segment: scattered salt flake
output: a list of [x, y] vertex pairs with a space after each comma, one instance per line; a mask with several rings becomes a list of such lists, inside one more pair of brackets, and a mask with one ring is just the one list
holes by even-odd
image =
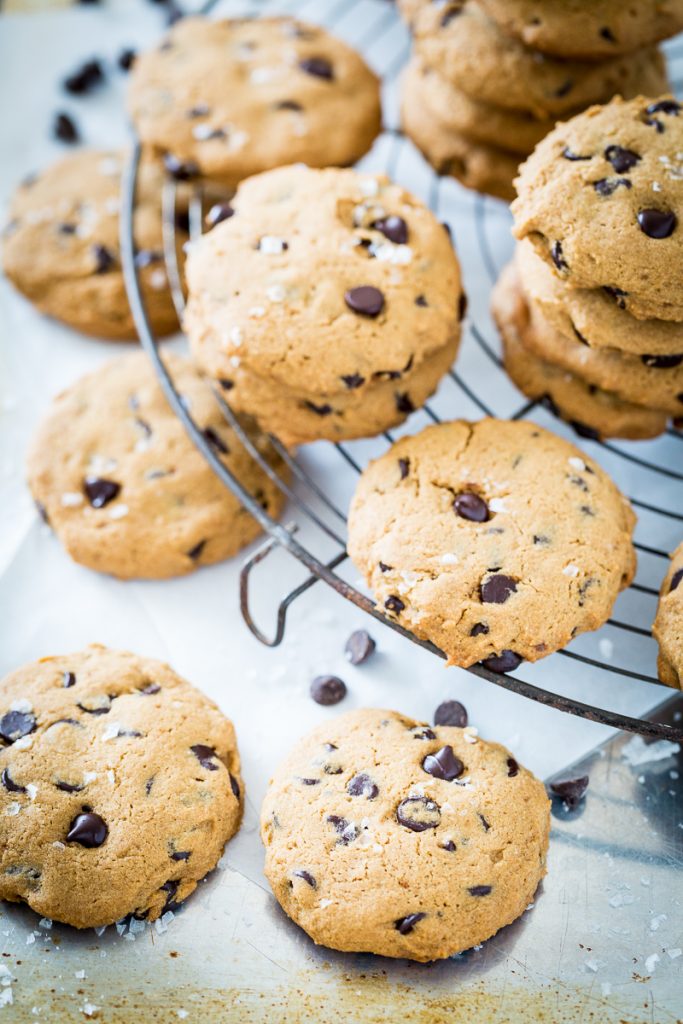
[[249, 307], [248, 314], [249, 317], [258, 319], [263, 317], [265, 314], [265, 308], [262, 306]]
[[322, 898], [319, 902], [319, 907], [321, 908], [325, 908], [331, 905], [333, 901], [330, 899]]
[[525, 911], [529, 911], [534, 908], [535, 904], [535, 902], [532, 902], [526, 906]]
[[174, 912], [169, 910], [162, 914], [161, 919], [163, 923], [167, 926], [174, 920], [175, 916]]
[[600, 970], [604, 963], [597, 959], [593, 958], [585, 961], [585, 965], [587, 969], [594, 973]]
[[53, 921], [50, 919], [44, 917], [39, 920], [39, 927], [43, 928], [47, 930], [51, 929], [53, 925]]
[[665, 950], [670, 959], [676, 959], [682, 955], [683, 955], [683, 949], [678, 947], [674, 948], [670, 948]]
[[7, 966], [3, 964], [0, 964], [0, 979], [4, 985], [10, 983], [13, 979], [11, 972]]
[[155, 930], [159, 935], [163, 934], [168, 930], [167, 927], [161, 918], [155, 920], [154, 925]]
[[242, 343], [243, 339], [243, 331], [237, 326], [235, 326], [230, 329], [228, 337], [232, 345], [239, 347]]
[[133, 934], [129, 932], [123, 936], [124, 940], [129, 941], [135, 941], [136, 938], [134, 934]]
[[599, 640], [599, 649], [602, 656], [607, 659], [611, 659], [614, 652], [614, 642], [608, 638], [604, 637]]
[[448, 565], [457, 564], [458, 560], [457, 556], [453, 553], [447, 553], [449, 552], [443, 554], [440, 558], [441, 564]]
[[122, 936], [126, 929], [126, 925], [125, 921], [120, 921], [115, 924], [117, 933]]
[[669, 777], [673, 780], [678, 780], [679, 778], [679, 772], [676, 770], [672, 769], [669, 773]]
[[60, 841], [54, 841], [52, 844], [53, 847], [62, 850], [66, 848], [64, 843]]
[[139, 934], [145, 931], [146, 926], [146, 922], [143, 920], [138, 918], [132, 917], [129, 924], [129, 931], [134, 934]]
[[367, 197], [376, 196], [379, 191], [379, 183], [377, 179], [373, 178], [363, 178], [359, 183], [361, 192]]
[[266, 295], [271, 302], [282, 302], [285, 297], [285, 290], [283, 286], [278, 284], [269, 286], [266, 290]]
[[241, 362], [240, 358], [237, 356], [231, 356], [229, 360], [230, 364], [235, 368], [239, 367]]
[[129, 511], [129, 507], [124, 503], [116, 505], [109, 511], [109, 518], [115, 520], [121, 519], [127, 515]]
[[660, 914], [651, 919], [650, 924], [650, 931], [653, 932], [657, 931], [662, 923], [667, 920], [667, 914]]
[[569, 465], [577, 471], [581, 472], [586, 470], [586, 465], [584, 461], [578, 457], [574, 456], [568, 458]]
[[111, 176], [115, 176], [119, 174], [121, 170], [121, 165], [118, 159], [111, 157], [106, 157], [101, 160], [98, 166], [98, 170], [102, 175]]
[[28, 700], [24, 699], [14, 700], [10, 705], [10, 710], [23, 713], [30, 713], [33, 709], [32, 704]]
[[101, 737], [102, 741], [108, 741], [117, 738], [125, 728], [120, 722], [115, 721], [108, 723], [104, 729]]
[[641, 885], [646, 886], [650, 886], [651, 882], [651, 878], [648, 876], [642, 876], [640, 880]]
[[149, 276], [149, 283], [152, 289], [156, 291], [161, 291], [167, 286], [167, 278], [165, 272], [162, 268], [155, 268]]
[[609, 996], [612, 990], [611, 983], [606, 981], [601, 983], [601, 994], [605, 997]]
[[26, 791], [30, 799], [34, 800], [37, 794], [38, 789], [36, 785], [29, 782], [26, 786]]
[[477, 727], [472, 726], [468, 726], [463, 729], [463, 737], [465, 741], [470, 744], [474, 744], [478, 742], [478, 731]]
[[608, 901], [610, 906], [614, 908], [632, 904], [634, 902], [634, 898], [632, 894], [628, 892], [620, 892], [613, 895]]
[[19, 814], [21, 810], [21, 805], [16, 801], [7, 805], [5, 812], [7, 816], [15, 816]]
[[275, 236], [265, 235], [261, 237], [258, 248], [262, 252], [266, 254], [280, 254], [285, 250], [286, 246], [285, 240]]
[[680, 751], [680, 744], [663, 739], [647, 744], [641, 736], [636, 735], [622, 748], [621, 756], [630, 766], [634, 767], [667, 759]]
[[97, 773], [90, 771], [86, 771], [83, 776], [84, 784], [88, 784], [93, 781], [95, 781], [97, 777]]
[[84, 969], [79, 970], [74, 972], [74, 977], [77, 979], [82, 980], [86, 978], [86, 973]]
[[12, 1005], [13, 1001], [13, 996], [11, 987], [4, 987], [0, 992], [0, 1007], [7, 1005]]
[[29, 735], [18, 738], [14, 743], [13, 746], [15, 750], [19, 749], [21, 750], [30, 749], [33, 744], [33, 740], [32, 736]]
[[100, 1008], [98, 1005], [88, 1002], [86, 1002], [80, 1009], [83, 1014], [88, 1017], [92, 1017]]
[[61, 505], [64, 507], [76, 507], [82, 504], [84, 500], [83, 495], [78, 492], [66, 492], [61, 495]]
[[100, 937], [103, 935], [106, 930], [106, 926], [98, 926], [94, 928], [94, 930], [97, 936]]
[[184, 1019], [188, 1017], [188, 1011], [184, 1009], [181, 1008], [176, 1011], [177, 1015], [180, 1019]]
[[488, 503], [490, 511], [497, 513], [506, 512], [506, 507], [504, 499], [494, 497]]
[[36, 932], [30, 932], [26, 939], [26, 945], [30, 945], [35, 943], [36, 936]]
[[645, 960], [645, 969], [648, 974], [653, 974], [656, 968], [656, 964], [661, 960], [658, 954], [654, 953]]
[[569, 564], [563, 568], [562, 573], [564, 575], [572, 577], [577, 577], [579, 573], [579, 568], [575, 565]]

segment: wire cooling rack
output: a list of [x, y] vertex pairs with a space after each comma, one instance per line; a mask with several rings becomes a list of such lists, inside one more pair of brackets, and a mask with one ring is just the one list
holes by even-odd
[[[445, 655], [432, 644], [419, 639], [376, 608], [373, 599], [342, 575], [347, 570], [345, 502], [328, 483], [344, 476], [351, 489], [364, 464], [396, 439], [393, 431], [369, 442], [324, 444], [325, 473], [318, 473], [306, 450], [294, 456], [273, 436], [269, 441], [291, 471], [291, 483], [279, 476], [254, 446], [217, 388], [213, 391], [223, 414], [239, 439], [289, 501], [294, 519], [285, 525], [274, 520], [220, 461], [173, 384], [158, 350], [141, 295], [132, 229], [140, 151], [136, 142], [124, 180], [121, 222], [121, 250], [126, 285], [140, 340], [151, 359], [169, 403], [213, 471], [260, 523], [267, 538], [242, 566], [240, 605], [247, 626], [262, 643], [275, 648], [284, 637], [289, 609], [298, 598], [321, 581], [374, 618], [443, 659]], [[376, 0], [290, 0], [227, 6], [226, 14], [289, 13], [315, 21], [351, 40], [383, 74], [386, 127], [364, 166], [400, 181], [408, 166], [434, 213], [451, 225], [457, 241], [462, 232], [477, 260], [474, 267], [463, 261], [471, 311], [458, 360], [434, 397], [397, 433], [412, 432], [444, 418], [490, 416], [533, 419], [563, 434], [568, 428], [550, 417], [541, 402], [523, 402], [502, 368], [497, 336], [488, 317], [488, 296], [510, 250], [508, 210], [499, 202], [467, 192], [451, 181], [440, 179], [421, 161], [396, 124], [396, 78], [408, 55], [409, 43], [392, 5]], [[597, 449], [594, 453], [629, 497], [640, 518], [636, 542], [640, 567], [635, 581], [618, 602], [619, 613], [596, 634], [587, 634], [541, 663], [521, 665], [514, 674], [498, 674], [479, 664], [468, 669], [483, 679], [558, 710], [652, 738], [683, 740], [683, 728], [646, 721], [572, 699], [543, 684], [575, 674], [590, 673], [591, 684], [606, 697], [621, 677], [661, 685], [653, 672], [655, 648], [649, 627], [655, 613], [659, 582], [666, 572], [668, 555], [683, 533], [683, 515], [679, 510], [683, 488], [683, 433], [671, 427], [658, 441], [635, 443], [605, 442], [589, 437], [574, 440]], [[274, 628], [269, 635], [254, 620], [250, 591], [254, 569], [277, 548], [283, 549], [307, 570], [307, 576], [279, 600]], [[168, 277], [179, 319], [185, 303], [175, 237], [181, 186], [169, 178], [162, 195], [164, 254]], [[190, 185], [189, 225], [192, 242], [203, 232], [208, 201], [200, 185]], [[667, 46], [673, 79], [678, 64], [683, 71], [683, 39]], [[468, 270], [474, 279], [474, 297], [469, 289]], [[209, 2], [200, 9], [205, 13], [218, 4]], [[660, 686], [662, 701], [672, 691]]]

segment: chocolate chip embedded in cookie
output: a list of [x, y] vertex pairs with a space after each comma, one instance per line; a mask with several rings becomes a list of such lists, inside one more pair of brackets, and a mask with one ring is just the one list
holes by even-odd
[[[481, 661], [494, 671], [513, 671], [523, 659], [535, 661], [566, 645], [576, 634], [601, 626], [609, 616], [618, 592], [631, 581], [636, 564], [631, 535], [635, 518], [628, 502], [600, 467], [571, 444], [531, 423], [486, 419], [474, 424], [461, 421], [441, 424], [401, 440], [363, 471], [350, 509], [348, 552], [373, 590], [377, 605], [418, 636], [431, 641], [447, 654], [449, 663], [465, 666]], [[486, 507], [486, 515], [463, 516], [464, 495], [476, 495]]]
[[683, 690], [683, 543], [673, 553], [670, 566], [661, 587], [659, 602], [653, 628], [653, 634], [659, 645], [658, 672], [660, 680], [667, 685]]
[[[2, 681], [0, 701], [0, 812], [4, 825], [0, 862], [0, 898], [28, 903], [39, 915], [82, 928], [106, 925], [131, 914], [151, 920], [182, 902], [216, 864], [228, 839], [236, 832], [242, 815], [243, 787], [233, 725], [215, 705], [161, 662], [93, 645], [75, 654], [42, 658], [9, 674]], [[106, 714], [90, 715], [83, 707], [105, 701]]]
[[[91, 568], [123, 578], [162, 578], [183, 574], [232, 556], [257, 536], [261, 529], [235, 496], [224, 487], [186, 434], [184, 428], [167, 403], [148, 357], [143, 352], [123, 355], [82, 378], [56, 398], [32, 440], [27, 463], [29, 486], [40, 509], [73, 560]], [[277, 517], [284, 503], [283, 494], [249, 454], [225, 420], [211, 390], [187, 359], [169, 355], [164, 358], [176, 385], [217, 456], [269, 513]], [[287, 470], [265, 438], [246, 420], [244, 426], [266, 460], [280, 475]]]
[[263, 428], [288, 444], [323, 439], [337, 440], [374, 435], [402, 421], [430, 395], [455, 358], [459, 342], [462, 293], [459, 265], [445, 228], [419, 200], [386, 178], [344, 169], [318, 170], [296, 166], [277, 169], [245, 180], [230, 203], [234, 214], [219, 223], [193, 247], [188, 260], [189, 298], [184, 322], [195, 360], [208, 376], [231, 383], [226, 396], [234, 410], [253, 414]]
[[[90, 335], [117, 340], [135, 340], [137, 336], [124, 286], [119, 247], [119, 220], [121, 176], [126, 157], [122, 151], [81, 151], [50, 166], [19, 186], [10, 204], [3, 248], [3, 267], [8, 278], [40, 311]], [[135, 222], [136, 258], [147, 312], [153, 330], [160, 336], [177, 330], [178, 324], [164, 267], [161, 212], [162, 168], [148, 154], [141, 163]], [[188, 237], [181, 224], [178, 229], [178, 247]]]
[[[501, 746], [481, 740], [470, 730], [445, 726], [426, 727], [392, 711], [367, 709], [354, 711], [321, 725], [297, 744], [274, 775], [262, 807], [261, 832], [266, 849], [265, 875], [284, 910], [316, 943], [344, 951], [360, 951], [424, 961], [447, 957], [482, 942], [519, 916], [531, 901], [544, 872], [549, 828], [549, 803], [543, 786]], [[324, 771], [331, 749], [337, 770], [332, 776]], [[300, 785], [302, 779], [325, 785]]]
[[131, 73], [129, 109], [142, 141], [184, 163], [190, 160], [199, 173], [233, 187], [247, 176], [285, 164], [302, 162], [312, 166], [351, 165], [369, 149], [381, 126], [379, 82], [358, 53], [320, 28], [287, 18], [241, 19], [214, 21], [198, 17], [180, 19], [157, 49], [138, 55]]
[[683, 173], [683, 120], [681, 104], [667, 96], [654, 100], [641, 97], [627, 102], [617, 98], [603, 107], [589, 110], [551, 131], [523, 166], [517, 180], [518, 197], [512, 206], [515, 236], [529, 239], [550, 268], [573, 288], [604, 288], [637, 319], [683, 319], [683, 293], [679, 270], [683, 256], [683, 227], [679, 224], [680, 180]]

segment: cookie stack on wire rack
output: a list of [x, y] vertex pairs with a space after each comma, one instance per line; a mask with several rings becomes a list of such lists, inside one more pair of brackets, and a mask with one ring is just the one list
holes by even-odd
[[438, 173], [451, 175], [467, 186], [509, 201], [514, 198], [513, 180], [519, 164], [552, 128], [557, 120], [570, 118], [591, 104], [607, 102], [614, 96], [658, 95], [668, 89], [664, 61], [656, 43], [683, 28], [683, 3], [644, 3], [626, 6], [586, 0], [570, 4], [533, 4], [524, 0], [508, 3], [501, 0], [450, 0], [446, 3], [432, 3], [427, 0], [400, 0], [401, 10], [413, 32], [414, 50], [402, 83], [402, 120], [404, 129]]
[[503, 338], [505, 366], [522, 391], [533, 399], [540, 398], [584, 435], [598, 437], [652, 438], [665, 430], [668, 418], [683, 417], [683, 291], [680, 278], [682, 241], [678, 215], [683, 167], [683, 107], [668, 94], [658, 98], [616, 99], [603, 107], [594, 107], [553, 130], [524, 165], [516, 182], [519, 195], [512, 207], [518, 244], [513, 262], [503, 273], [494, 293], [493, 310]]

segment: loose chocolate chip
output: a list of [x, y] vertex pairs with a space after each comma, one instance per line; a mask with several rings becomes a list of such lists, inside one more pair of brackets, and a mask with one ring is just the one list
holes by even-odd
[[384, 307], [385, 302], [384, 297], [381, 291], [373, 286], [367, 285], [362, 285], [347, 290], [344, 295], [345, 303], [353, 312], [372, 318], [377, 317], [381, 312]]
[[563, 271], [568, 269], [568, 264], [564, 258], [562, 244], [559, 240], [553, 243], [551, 250], [551, 257], [557, 269]]
[[302, 59], [298, 64], [301, 70], [310, 75], [329, 81], [333, 80], [334, 74], [332, 64], [326, 59], [322, 57], [311, 57]]
[[164, 153], [163, 162], [166, 170], [172, 178], [178, 181], [186, 181], [196, 177], [199, 173], [199, 169], [196, 163], [192, 161], [182, 161], [171, 153]]
[[357, 773], [349, 782], [346, 787], [349, 795], [357, 797], [362, 796], [369, 800], [375, 799], [379, 793], [379, 789], [367, 773]]
[[592, 155], [583, 155], [575, 154], [569, 147], [565, 147], [561, 155], [566, 159], [570, 161], [588, 161], [592, 159]]
[[499, 655], [492, 655], [481, 661], [481, 665], [493, 672], [504, 673], [514, 671], [522, 662], [523, 658], [513, 651], [508, 649], [503, 649]]
[[206, 544], [206, 540], [201, 540], [195, 545], [187, 552], [187, 556], [194, 561], [198, 560]]
[[332, 407], [327, 403], [319, 405], [307, 400], [302, 404], [311, 411], [320, 416], [326, 416], [332, 413], [333, 411]]
[[378, 564], [380, 571], [380, 572], [385, 573], [389, 571], [391, 571], [392, 567], [381, 561]]
[[650, 104], [646, 109], [646, 113], [651, 114], [658, 113], [662, 113], [673, 116], [678, 116], [681, 109], [681, 104], [674, 100], [668, 100], [664, 99]]
[[158, 683], [152, 682], [149, 683], [139, 690], [140, 693], [146, 695], [152, 695], [157, 693], [161, 691], [161, 687]]
[[473, 492], [464, 491], [457, 495], [453, 502], [453, 506], [454, 510], [459, 517], [476, 522], [486, 522], [489, 518], [489, 509], [487, 504], [480, 496]]
[[214, 204], [209, 211], [206, 217], [206, 222], [209, 227], [213, 227], [217, 224], [230, 218], [235, 215], [235, 210], [228, 202]]
[[191, 855], [191, 851], [175, 851], [170, 854], [170, 858], [175, 861], [185, 861], [189, 859]]
[[395, 215], [391, 215], [374, 221], [371, 226], [382, 233], [389, 240], [397, 244], [405, 244], [408, 240], [408, 227], [405, 221], [402, 217]]
[[436, 735], [430, 727], [425, 725], [419, 725], [414, 727], [410, 730], [414, 739], [420, 740], [432, 740], [436, 739]]
[[53, 124], [53, 133], [56, 138], [63, 142], [74, 144], [80, 140], [80, 135], [77, 126], [71, 117], [65, 113], [58, 113], [55, 117]]
[[549, 787], [553, 795], [559, 798], [571, 809], [575, 809], [583, 798], [587, 789], [589, 782], [589, 776], [585, 776], [551, 782]]
[[85, 478], [84, 485], [84, 491], [92, 507], [97, 508], [102, 508], [117, 497], [121, 489], [121, 485], [114, 481], [103, 478], [94, 477], [90, 476]]
[[481, 897], [490, 894], [492, 890], [492, 886], [488, 885], [476, 885], [478, 886], [469, 887], [468, 890], [470, 894], [474, 897]]
[[434, 777], [447, 781], [451, 781], [460, 776], [464, 770], [464, 764], [454, 753], [451, 745], [446, 745], [434, 754], [427, 755], [422, 763], [423, 770]]
[[490, 829], [490, 824], [485, 817], [485, 816], [480, 813], [479, 812], [478, 816], [482, 824], [484, 831], [488, 832]]
[[0, 720], [0, 738], [7, 743], [13, 743], [20, 738], [28, 735], [36, 729], [37, 723], [35, 715], [30, 712], [11, 710], [4, 715]]
[[340, 837], [337, 841], [339, 845], [348, 845], [359, 836], [359, 830], [357, 826], [341, 816], [335, 815], [329, 815], [326, 819], [328, 823], [332, 824]]
[[356, 389], [365, 383], [365, 378], [355, 372], [354, 374], [348, 375], [342, 375], [341, 378], [347, 388], [352, 389]]
[[518, 775], [519, 767], [518, 762], [514, 758], [510, 757], [506, 761], [508, 772], [507, 771], [508, 777], [514, 777]]
[[217, 432], [212, 427], [207, 427], [202, 432], [203, 435], [212, 448], [225, 455], [229, 454], [229, 448]]
[[669, 588], [669, 593], [675, 591], [678, 587], [683, 579], [683, 568], [676, 571], [672, 577], [671, 582]]
[[417, 923], [426, 917], [425, 912], [417, 912], [405, 916], [395, 921], [395, 927], [401, 935], [406, 935], [411, 933]]
[[398, 463], [401, 481], [409, 475], [410, 463], [409, 459], [399, 458]]
[[683, 363], [683, 355], [641, 355], [641, 361], [647, 366], [653, 368], [668, 369], [676, 367]]
[[648, 208], [640, 210], [637, 215], [638, 224], [645, 235], [653, 239], [664, 239], [670, 237], [677, 225], [677, 218], [674, 212], [665, 210]]
[[434, 724], [438, 726], [447, 726], [463, 728], [468, 724], [468, 714], [466, 709], [463, 704], [455, 700], [448, 700], [440, 704], [437, 708], [434, 715]]
[[357, 630], [350, 635], [346, 643], [344, 651], [347, 660], [353, 665], [360, 665], [369, 659], [376, 649], [376, 643], [366, 630]]
[[384, 606], [387, 610], [396, 614], [400, 614], [405, 608], [405, 604], [400, 598], [395, 595], [391, 595], [384, 601]]
[[95, 273], [99, 275], [106, 273], [114, 267], [116, 263], [116, 258], [107, 247], [100, 244], [96, 244], [92, 246], [92, 253], [95, 260]]
[[398, 412], [409, 415], [415, 410], [415, 406], [407, 393], [395, 393], [395, 403]]
[[468, 307], [468, 300], [467, 295], [463, 292], [461, 292], [458, 302], [458, 318], [461, 323], [466, 315]]
[[66, 842], [75, 842], [86, 848], [97, 848], [105, 842], [108, 834], [108, 826], [100, 815], [91, 811], [87, 811], [76, 816], [71, 823], [66, 838]]
[[300, 878], [313, 889], [317, 889], [317, 883], [315, 877], [305, 869], [298, 869], [293, 872], [294, 877]]
[[207, 745], [201, 744], [191, 745], [190, 749], [204, 769], [211, 771], [215, 771], [219, 770], [219, 764], [216, 763], [217, 757], [215, 749]]
[[76, 677], [74, 673], [69, 671], [65, 671], [62, 675], [62, 686], [65, 688], [69, 688], [75, 685], [76, 681]]
[[273, 105], [275, 110], [285, 110], [299, 112], [304, 109], [301, 104], [293, 100], [282, 100]]
[[421, 294], [416, 297], [414, 301], [415, 305], [421, 307], [427, 307], [428, 303], [425, 296]]
[[604, 197], [611, 196], [619, 186], [623, 186], [628, 189], [632, 189], [632, 183], [627, 178], [606, 178], [597, 180], [593, 183], [593, 187], [598, 194]]
[[470, 631], [470, 636], [487, 635], [489, 632], [489, 627], [486, 623], [481, 622], [474, 624]]
[[13, 781], [10, 775], [9, 769], [5, 767], [2, 772], [0, 779], [5, 789], [10, 792], [25, 793], [27, 792], [26, 787], [19, 785]]
[[452, 840], [446, 840], [441, 846], [442, 849], [448, 852], [455, 852], [457, 848], [455, 842]]
[[617, 173], [621, 174], [625, 173], [631, 169], [641, 160], [641, 156], [632, 150], [616, 145], [610, 145], [605, 149], [604, 154], [605, 158], [612, 166]]
[[511, 595], [517, 591], [517, 581], [510, 577], [503, 574], [496, 574], [489, 576], [483, 580], [480, 586], [481, 598], [482, 602], [501, 604], [506, 602]]
[[55, 783], [56, 788], [62, 791], [69, 793], [79, 792], [84, 789], [84, 784], [73, 784], [62, 781], [59, 781]]
[[86, 93], [103, 82], [104, 76], [101, 64], [98, 60], [94, 59], [87, 62], [80, 68], [65, 79], [63, 83], [65, 90], [70, 93], [76, 95], [81, 95]]
[[131, 48], [126, 48], [121, 51], [117, 59], [117, 63], [120, 69], [127, 72], [131, 69], [136, 58], [136, 51]]
[[400, 802], [396, 811], [396, 815], [398, 822], [413, 831], [421, 832], [431, 828], [436, 828], [439, 824], [441, 819], [440, 810], [437, 804], [426, 797], [409, 797]]
[[310, 686], [310, 694], [313, 700], [317, 703], [324, 706], [329, 706], [337, 704], [345, 697], [347, 690], [345, 683], [338, 677], [331, 675], [323, 675], [314, 678]]

